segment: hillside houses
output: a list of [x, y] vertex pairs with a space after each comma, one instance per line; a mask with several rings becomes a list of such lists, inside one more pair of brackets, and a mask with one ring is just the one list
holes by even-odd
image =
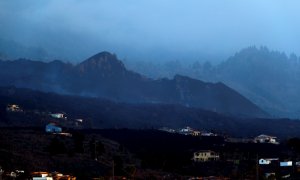
[[53, 122], [61, 125], [65, 127], [74, 128], [82, 128], [83, 125], [84, 127], [84, 123], [85, 123], [83, 118], [78, 118], [70, 116], [66, 116], [68, 115], [65, 113], [49, 113], [48, 117], [49, 121], [49, 122]]
[[274, 136], [270, 136], [268, 135], [263, 134], [256, 137], [252, 138], [237, 138], [227, 137], [225, 141], [227, 142], [236, 143], [265, 143], [274, 144], [278, 145], [279, 143], [277, 139], [278, 138]]
[[219, 154], [213, 151], [209, 150], [202, 150], [200, 151], [194, 152], [192, 160], [195, 162], [200, 162], [215, 161], [219, 160], [220, 158]]
[[177, 130], [166, 127], [165, 127], [158, 129], [158, 130], [170, 133], [175, 133], [184, 135], [199, 136], [216, 136], [218, 135], [211, 132], [200, 131], [192, 128], [188, 126], [180, 129], [177, 129]]
[[279, 144], [278, 140], [277, 142], [277, 137], [273, 136], [265, 135], [266, 134], [262, 134], [254, 138], [254, 142], [257, 143], [268, 143], [275, 144]]
[[[226, 137], [226, 142], [239, 143], [262, 143], [279, 144], [277, 137], [263, 134], [260, 135], [254, 138], [236, 138]], [[199, 136], [208, 136], [206, 137], [219, 136], [216, 134], [211, 132], [203, 131], [199, 131], [188, 126], [180, 129], [178, 129], [176, 130], [171, 128], [165, 127], [158, 129], [158, 130], [170, 133], [175, 133], [184, 135]]]
[[48, 172], [33, 172], [31, 173], [32, 179], [33, 180], [76, 180], [76, 177], [71, 175], [65, 175], [61, 173], [57, 172], [50, 173]]
[[200, 131], [187, 126], [188, 127], [183, 128], [178, 130], [177, 133], [185, 135], [200, 136], [216, 136], [218, 135], [211, 132], [201, 131]]
[[288, 178], [289, 179], [295, 172], [299, 172], [298, 170], [298, 166], [296, 161], [294, 161], [283, 159], [280, 160], [279, 158], [262, 158], [258, 160], [258, 171], [259, 171], [263, 174], [265, 178], [269, 179], [272, 177], [276, 177], [280, 179], [284, 179]]
[[5, 116], [7, 122], [9, 119], [18, 120], [18, 122], [14, 121], [10, 121], [20, 125], [24, 125], [28, 126], [28, 122], [26, 120], [22, 120], [24, 116], [24, 119], [30, 118], [30, 123], [34, 124], [37, 123], [45, 127], [45, 132], [50, 133], [59, 133], [66, 136], [72, 136], [68, 133], [62, 133], [62, 127], [66, 128], [67, 129], [81, 129], [85, 126], [87, 121], [82, 118], [84, 117], [77, 117], [72, 114], [71, 113], [68, 119], [67, 117], [67, 113], [63, 112], [63, 109], [56, 111], [56, 113], [52, 113], [46, 109], [39, 109], [39, 107], [24, 109], [22, 108], [22, 104], [7, 103], [2, 110], [6, 111]]
[[201, 132], [197, 130], [195, 130], [192, 128], [187, 126], [187, 127], [180, 129], [179, 132], [180, 134], [189, 135], [196, 136], [200, 136], [201, 134]]

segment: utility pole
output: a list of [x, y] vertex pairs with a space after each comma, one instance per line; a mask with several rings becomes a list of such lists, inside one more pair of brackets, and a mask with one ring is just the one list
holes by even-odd
[[112, 162], [112, 177], [113, 179], [111, 180], [114, 180], [114, 159]]
[[0, 168], [0, 180], [2, 180], [2, 175], [4, 171], [3, 172], [1, 165]]
[[97, 161], [98, 160], [97, 155], [96, 147], [97, 145], [97, 141], [95, 140], [94, 146], [94, 150], [95, 160]]
[[258, 159], [258, 155], [257, 153], [256, 160], [256, 180], [259, 180], [259, 168]]

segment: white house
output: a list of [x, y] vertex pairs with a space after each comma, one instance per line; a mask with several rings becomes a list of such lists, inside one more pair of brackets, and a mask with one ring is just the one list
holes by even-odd
[[293, 162], [291, 161], [286, 161], [284, 162], [280, 162], [280, 166], [283, 167], [292, 166], [293, 164]]
[[33, 177], [32, 180], [53, 180], [53, 178], [51, 177]]
[[50, 116], [54, 118], [61, 119], [66, 118], [65, 115], [66, 114], [60, 113], [51, 113]]
[[57, 126], [53, 123], [49, 123], [51, 124], [46, 125], [45, 130], [47, 133], [61, 133], [62, 132], [62, 128]]
[[268, 165], [272, 162], [270, 160], [264, 159], [259, 159], [259, 164], [262, 165]]
[[53, 179], [50, 175], [49, 177], [49, 173], [47, 172], [35, 172], [33, 173], [32, 174], [33, 177], [31, 178], [34, 180], [53, 180]]
[[218, 136], [216, 134], [209, 132], [203, 132], [202, 131], [201, 136]]
[[189, 132], [193, 131], [193, 129], [187, 126], [187, 127], [181, 129], [180, 132]]
[[190, 134], [193, 136], [200, 136], [201, 132], [196, 130], [195, 130]]
[[10, 112], [22, 112], [23, 110], [18, 106], [20, 105], [14, 104], [9, 104], [8, 106], [7, 104], [6, 110]]
[[191, 135], [192, 134], [194, 130], [190, 127], [186, 127], [181, 129], [180, 128], [179, 133], [182, 134], [187, 135]]
[[195, 152], [194, 151], [194, 155], [192, 159], [192, 160], [196, 162], [200, 162], [215, 161], [219, 160], [220, 156], [219, 158], [219, 154], [213, 151], [209, 150], [203, 150]]
[[75, 119], [75, 121], [79, 123], [83, 123], [83, 119]]
[[1, 175], [5, 172], [4, 171], [0, 165], [0, 176], [3, 176]]
[[260, 135], [255, 138], [254, 137], [254, 142], [259, 143], [265, 143], [280, 144], [276, 141], [277, 137], [267, 135], [261, 134], [263, 135]]
[[268, 165], [272, 163], [272, 161], [277, 161], [280, 159], [276, 158], [261, 158], [263, 159], [259, 159], [258, 163], [261, 165]]

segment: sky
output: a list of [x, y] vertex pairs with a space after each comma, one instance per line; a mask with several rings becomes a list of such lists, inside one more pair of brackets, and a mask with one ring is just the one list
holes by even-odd
[[125, 0], [43, 0], [0, 0], [0, 38], [9, 39], [27, 46], [33, 46], [42, 47], [56, 56], [77, 62], [101, 51], [109, 51], [117, 54], [120, 59], [161, 61], [166, 60], [207, 60], [216, 61], [221, 60], [248, 46], [266, 46], [272, 49], [300, 55], [300, 15], [299, 10], [300, 0], [185, 0]]

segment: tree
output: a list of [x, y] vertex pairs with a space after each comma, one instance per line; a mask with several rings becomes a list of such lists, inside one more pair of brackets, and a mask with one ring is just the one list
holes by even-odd
[[79, 153], [83, 153], [84, 151], [83, 143], [85, 138], [85, 135], [83, 133], [75, 132], [74, 132], [72, 136], [74, 144], [75, 150], [75, 152]]
[[100, 141], [95, 140], [95, 137], [93, 137], [89, 143], [90, 149], [91, 158], [94, 159], [98, 159], [98, 157], [102, 155], [105, 151], [105, 149], [104, 144]]
[[116, 175], [123, 175], [125, 174], [124, 169], [124, 163], [121, 157], [119, 156], [115, 156], [113, 157], [114, 165], [113, 163], [114, 167], [114, 170]]
[[292, 138], [288, 140], [287, 145], [292, 149], [299, 153], [300, 151], [300, 139], [298, 138]]
[[66, 153], [66, 148], [64, 142], [63, 142], [56, 137], [52, 139], [48, 147], [47, 148], [48, 152], [52, 155], [61, 154]]
[[0, 105], [0, 122], [7, 122], [7, 116], [6, 107], [4, 105]]

